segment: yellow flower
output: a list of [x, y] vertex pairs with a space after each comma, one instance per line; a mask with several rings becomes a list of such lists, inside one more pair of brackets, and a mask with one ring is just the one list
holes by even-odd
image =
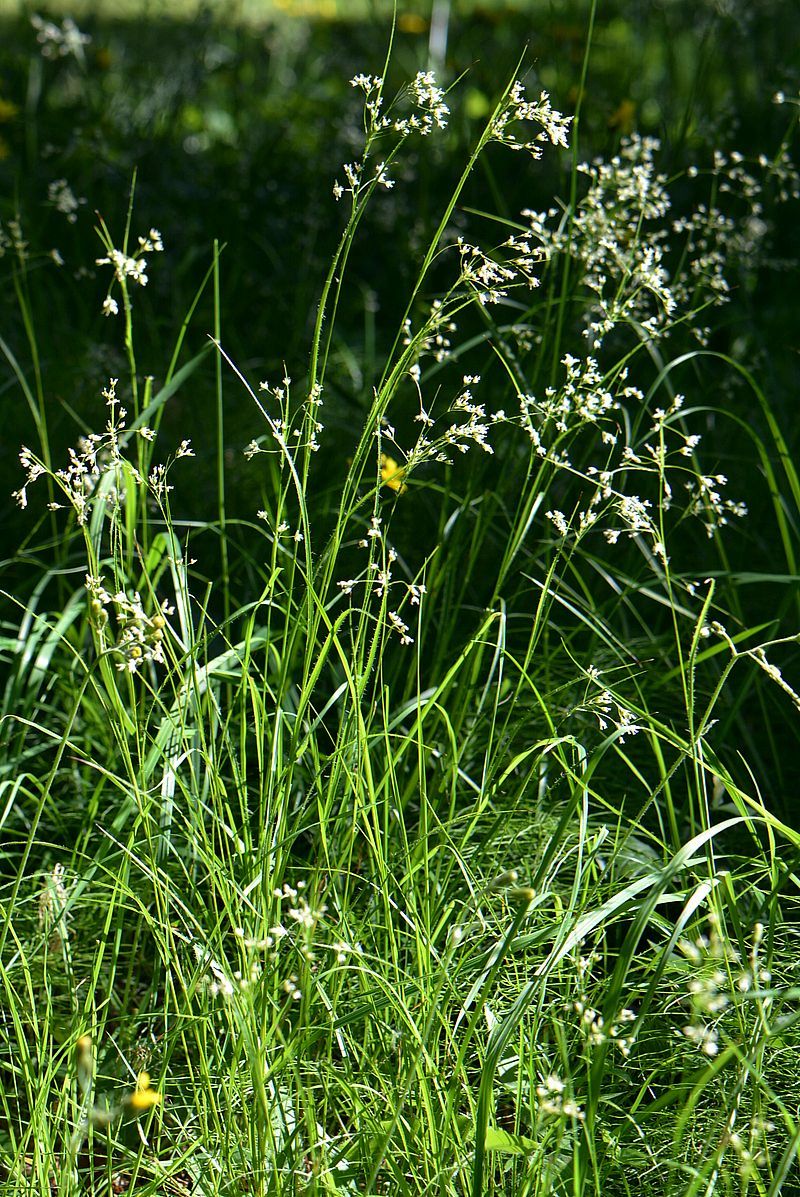
[[149, 1074], [145, 1071], [141, 1071], [137, 1078], [135, 1091], [126, 1097], [125, 1102], [127, 1108], [136, 1112], [144, 1112], [160, 1103], [162, 1098], [160, 1093], [151, 1088]]
[[403, 32], [413, 34], [418, 34], [426, 32], [428, 28], [428, 23], [421, 15], [411, 12], [405, 12], [398, 15], [397, 22], [398, 29]]
[[406, 469], [398, 465], [397, 461], [387, 455], [382, 454], [380, 460], [380, 470], [382, 483], [401, 495], [408, 489], [404, 480]]

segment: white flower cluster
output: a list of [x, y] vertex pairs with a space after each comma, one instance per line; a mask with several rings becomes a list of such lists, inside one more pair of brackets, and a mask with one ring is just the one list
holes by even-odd
[[782, 145], [777, 153], [773, 158], [769, 159], [764, 155], [759, 155], [758, 164], [765, 172], [766, 181], [777, 187], [777, 199], [781, 202], [786, 202], [800, 198], [800, 173], [791, 159], [787, 145]]
[[724, 474], [704, 475], [699, 473], [684, 484], [689, 495], [688, 513], [701, 519], [704, 523], [708, 537], [712, 538], [718, 529], [728, 523], [730, 516], [742, 517], [747, 514], [746, 504], [725, 498], [721, 494], [721, 488], [727, 484], [728, 479]]
[[[771, 973], [760, 963], [760, 951], [765, 929], [762, 923], [756, 923], [753, 929], [751, 951], [744, 965], [737, 949], [719, 930], [718, 920], [711, 915], [709, 935], [702, 934], [691, 941], [681, 941], [678, 947], [695, 972], [687, 984], [690, 1021], [683, 1029], [684, 1036], [706, 1055], [715, 1056], [719, 1050], [719, 1020], [734, 1000], [735, 995], [750, 993], [754, 988], [770, 983]], [[767, 1006], [770, 1000], [767, 996], [764, 1001]]]
[[[174, 608], [164, 599], [154, 614], [146, 614], [139, 592], [127, 593], [121, 589], [112, 594], [106, 589], [103, 578], [87, 575], [86, 583], [92, 620], [100, 640], [102, 651], [108, 651], [121, 657], [117, 664], [117, 670], [135, 674], [148, 662], [159, 664], [164, 662], [164, 639], [167, 617], [174, 613]], [[109, 610], [114, 616], [115, 636], [110, 635]]]
[[416, 378], [419, 379], [419, 360], [428, 353], [439, 363], [445, 361], [450, 355], [452, 347], [451, 335], [457, 331], [457, 324], [446, 310], [442, 299], [435, 299], [432, 304], [429, 316], [423, 328], [417, 333], [412, 332], [411, 318], [406, 317], [403, 327], [403, 346], [414, 348], [417, 361], [410, 369], [416, 372]]
[[80, 31], [73, 19], [67, 16], [60, 25], [35, 14], [30, 17], [31, 24], [36, 31], [37, 39], [43, 56], [50, 59], [72, 57], [81, 62], [84, 60], [84, 50], [91, 42], [91, 36]]
[[[445, 91], [436, 84], [434, 71], [419, 71], [409, 87], [410, 94], [421, 115], [419, 131], [422, 136], [429, 134], [435, 126], [444, 130], [447, 126], [450, 110], [444, 99]], [[414, 127], [398, 122], [398, 131], [405, 132]]]
[[664, 221], [670, 207], [666, 176], [658, 172], [654, 163], [659, 141], [635, 135], [623, 140], [619, 154], [606, 163], [601, 158], [578, 167], [589, 179], [589, 187], [569, 226], [562, 222], [552, 229], [549, 223], [557, 212], [538, 213], [527, 209], [522, 214], [529, 222], [532, 236], [538, 237], [548, 254], [567, 253], [582, 264], [584, 285], [595, 295], [586, 334], [595, 349], [617, 324], [635, 321], [654, 337], [676, 310], [677, 302], [669, 287], [664, 258], [664, 243], [667, 236]]
[[[559, 435], [572, 431], [584, 424], [614, 427], [606, 418], [621, 409], [621, 397], [631, 397], [632, 391], [617, 389], [613, 393], [595, 358], [591, 356], [581, 359], [567, 353], [561, 362], [565, 369], [565, 379], [560, 387], [547, 387], [542, 401], [529, 394], [519, 396], [522, 423], [533, 441], [540, 456], [548, 455], [538, 430], [550, 424]], [[628, 375], [619, 374], [614, 383], [624, 382]]]
[[[409, 626], [400, 613], [407, 606], [420, 606], [426, 591], [425, 585], [419, 582], [396, 581], [393, 576], [393, 567], [397, 559], [397, 551], [384, 543], [381, 517], [373, 514], [364, 537], [358, 543], [359, 547], [370, 550], [370, 560], [359, 576], [340, 580], [336, 584], [343, 596], [351, 596], [357, 588], [363, 587], [365, 593], [370, 592], [381, 601], [380, 618], [388, 631], [397, 635], [402, 646], [411, 646], [414, 642]], [[397, 609], [389, 609], [388, 595], [399, 586], [404, 592]]]
[[[442, 348], [434, 339], [434, 330], [446, 324], [448, 308], [441, 303], [416, 337], [407, 321], [403, 342], [418, 358], [406, 371], [418, 393], [419, 412], [415, 419], [422, 427], [415, 446], [408, 452], [397, 446], [403, 458], [402, 483], [424, 462], [453, 463], [453, 448], [464, 454], [473, 444], [492, 454], [491, 431], [498, 424], [517, 423], [527, 434], [540, 458], [572, 479], [585, 481], [583, 506], [569, 515], [554, 506], [545, 513], [560, 537], [580, 537], [600, 522], [608, 544], [634, 538], [648, 545], [652, 560], [664, 567], [668, 560], [662, 537], [662, 518], [676, 503], [676, 478], [687, 497], [679, 514], [699, 517], [710, 537], [733, 516], [745, 516], [746, 505], [723, 497], [724, 475], [703, 475], [693, 461], [701, 436], [686, 430], [683, 414], [683, 396], [676, 394], [668, 408], [654, 408], [649, 426], [641, 429], [641, 414], [645, 404], [644, 392], [629, 382], [627, 366], [605, 376], [593, 355], [581, 359], [567, 353], [562, 360], [565, 374], [562, 384], [545, 388], [543, 397], [519, 393], [519, 415], [510, 417], [502, 409], [492, 412], [472, 397], [479, 376], [464, 375], [462, 388], [445, 411], [451, 422], [442, 429], [425, 399], [419, 358], [427, 351], [437, 356]], [[571, 458], [570, 445], [589, 426], [598, 431], [603, 464], [578, 464]], [[626, 443], [622, 429], [640, 426], [634, 446]], [[380, 435], [396, 444], [394, 428], [386, 420]], [[613, 721], [620, 728], [634, 724], [618, 712]], [[630, 490], [631, 479], [637, 479], [637, 491]]]
[[556, 1075], [551, 1074], [536, 1086], [537, 1105], [540, 1114], [551, 1117], [575, 1119], [582, 1122], [585, 1116], [583, 1111], [577, 1103], [568, 1096], [565, 1083]]
[[[317, 952], [330, 952], [335, 963], [339, 965], [346, 964], [351, 955], [361, 955], [362, 947], [336, 938], [324, 943], [320, 936], [320, 929], [326, 922], [327, 906], [323, 903], [312, 906], [304, 896], [305, 882], [301, 880], [294, 886], [286, 884], [273, 890], [273, 897], [277, 902], [281, 918], [264, 933], [252, 935], [241, 926], [235, 927], [233, 934], [244, 956], [241, 967], [235, 969], [213, 957], [208, 949], [195, 943], [194, 950], [197, 960], [207, 971], [204, 983], [210, 995], [229, 999], [247, 990], [265, 975], [261, 957], [270, 963], [269, 976], [273, 975], [282, 957], [288, 967], [297, 966], [297, 956], [314, 973], [319, 967]], [[301, 982], [296, 972], [291, 972], [280, 981], [279, 988], [294, 1003], [302, 998]]]
[[82, 197], [76, 197], [66, 179], [61, 178], [51, 182], [48, 187], [48, 201], [57, 211], [65, 215], [69, 223], [76, 224], [78, 209], [88, 201]]
[[396, 611], [388, 611], [387, 618], [391, 627], [400, 637], [400, 641], [402, 645], [407, 646], [414, 643], [414, 639], [410, 635], [409, 628]]
[[419, 71], [405, 90], [400, 93], [395, 104], [408, 97], [417, 111], [406, 117], [393, 117], [390, 113], [382, 116], [383, 99], [382, 92], [384, 81], [382, 77], [359, 73], [350, 80], [350, 85], [365, 92], [365, 111], [370, 132], [375, 133], [391, 129], [403, 135], [416, 132], [423, 136], [427, 135], [436, 127], [443, 129], [447, 127], [449, 110], [444, 98], [446, 92], [437, 85], [434, 71]]
[[[418, 391], [420, 410], [414, 420], [423, 426], [410, 453], [404, 454], [406, 460], [402, 475], [406, 477], [425, 461], [452, 465], [454, 449], [464, 455], [475, 445], [491, 456], [494, 451], [489, 439], [492, 428], [506, 420], [504, 411], [489, 413], [484, 403], [475, 402], [473, 389], [481, 383], [480, 375], [463, 375], [461, 386], [441, 417], [435, 417], [423, 401], [419, 369], [415, 366], [408, 371]], [[382, 437], [396, 444], [394, 427], [386, 422], [381, 432]]]
[[146, 286], [149, 278], [145, 272], [148, 262], [143, 258], [133, 258], [116, 249], [111, 249], [107, 257], [96, 259], [96, 265], [103, 265], [108, 264], [113, 266], [116, 278], [121, 284], [128, 278], [139, 285]]
[[768, 1135], [776, 1129], [772, 1121], [759, 1114], [752, 1115], [748, 1125], [742, 1123], [739, 1130], [734, 1129], [738, 1123], [737, 1108], [731, 1110], [729, 1121], [729, 1129], [727, 1133], [727, 1142], [738, 1161], [740, 1174], [744, 1181], [755, 1179], [758, 1169], [764, 1166], [767, 1161], [766, 1139]]
[[[344, 184], [337, 178], [333, 185], [333, 194], [337, 203], [346, 193], [351, 194], [354, 204], [362, 193], [376, 184], [390, 191], [396, 183], [387, 173], [388, 163], [404, 140], [412, 135], [427, 136], [437, 129], [447, 128], [449, 108], [444, 99], [445, 91], [436, 84], [434, 72], [420, 70], [410, 84], [402, 90], [389, 107], [384, 112], [383, 77], [360, 73], [350, 80], [351, 86], [364, 92], [364, 120], [365, 142], [361, 160], [343, 164]], [[366, 164], [377, 141], [390, 132], [399, 135], [400, 141], [383, 159], [367, 171]], [[410, 102], [412, 109], [410, 113], [397, 112]]]
[[[618, 741], [621, 745], [627, 737], [635, 735], [642, 730], [635, 715], [603, 682], [603, 674], [597, 666], [591, 664], [586, 671], [587, 688], [580, 703], [570, 709], [570, 714], [585, 713], [596, 719], [600, 730], [605, 731], [611, 726], [617, 734]], [[547, 512], [548, 516], [557, 524], [561, 512]]]
[[0, 259], [8, 252], [13, 250], [22, 262], [26, 259], [29, 242], [23, 236], [21, 224], [18, 219], [12, 218], [7, 221], [6, 230], [0, 222]]
[[[519, 414], [509, 415], [503, 410], [490, 411], [472, 395], [480, 376], [464, 375], [462, 388], [445, 410], [450, 421], [443, 427], [424, 394], [420, 360], [426, 352], [438, 359], [443, 351], [440, 329], [453, 327], [448, 303], [438, 303], [420, 332], [414, 335], [407, 320], [403, 343], [414, 360], [405, 369], [417, 392], [420, 409], [415, 419], [422, 427], [415, 445], [408, 452], [396, 443], [394, 427], [385, 420], [380, 436], [395, 443], [404, 463], [399, 474], [401, 493], [409, 476], [425, 461], [452, 465], [454, 449], [465, 454], [473, 444], [492, 454], [491, 431], [498, 424], [516, 424], [526, 432], [537, 456], [571, 481], [582, 480], [581, 505], [569, 514], [554, 506], [545, 513], [559, 537], [578, 539], [598, 525], [609, 545], [636, 538], [657, 571], [669, 564], [663, 537], [664, 514], [679, 507], [678, 518], [697, 517], [711, 537], [732, 518], [747, 515], [745, 504], [724, 497], [725, 475], [704, 475], [694, 460], [701, 436], [686, 429], [683, 395], [675, 395], [667, 408], [653, 408], [649, 424], [642, 426], [645, 394], [629, 381], [628, 367], [617, 368], [606, 376], [595, 357], [563, 356], [564, 378], [559, 385], [546, 387], [542, 397], [518, 393]], [[608, 717], [619, 730], [635, 732], [635, 721], [607, 697], [596, 707], [599, 720]], [[594, 429], [593, 440], [584, 439], [582, 453], [590, 443], [603, 454], [599, 463], [575, 460], [573, 448], [586, 429]], [[628, 443], [630, 428], [638, 429], [633, 444]], [[686, 496], [679, 505], [677, 495]]]
[[[293, 459], [296, 452], [302, 448], [316, 453], [320, 447], [319, 436], [324, 427], [320, 417], [320, 410], [323, 405], [322, 386], [316, 383], [293, 411], [291, 403], [291, 378], [286, 374], [279, 384], [271, 384], [267, 381], [260, 382], [259, 391], [278, 408], [274, 414], [257, 399], [260, 410], [266, 421], [271, 437], [276, 443], [280, 453]], [[245, 457], [249, 460], [261, 453], [270, 451], [263, 446], [261, 437], [250, 441], [244, 450]]]
[[[491, 138], [517, 151], [528, 151], [536, 159], [541, 158], [543, 152], [542, 145], [548, 142], [556, 146], [568, 147], [569, 128], [573, 118], [564, 116], [552, 107], [548, 92], [542, 91], [537, 101], [530, 101], [525, 98], [525, 90], [521, 81], [515, 81], [510, 90], [505, 103], [492, 122]], [[541, 126], [540, 131], [531, 136], [517, 135], [516, 122], [529, 123]]]
[[[782, 201], [800, 195], [800, 179], [784, 145], [773, 160], [763, 155], [750, 167], [739, 152], [727, 156], [716, 151], [710, 173], [716, 198], [728, 196], [747, 207], [745, 219], [722, 211], [718, 205], [697, 204], [689, 214], [674, 220], [670, 229], [666, 219], [673, 204], [665, 175], [655, 166], [660, 144], [656, 139], [635, 134], [623, 140], [618, 154], [608, 161], [599, 158], [578, 167], [588, 180], [588, 188], [570, 222], [556, 208], [545, 212], [523, 211], [532, 232], [548, 254], [565, 253], [581, 264], [583, 285], [593, 294], [585, 335], [595, 350], [616, 327], [630, 324], [652, 339], [662, 336], [678, 322], [686, 323], [703, 344], [708, 332], [696, 319], [706, 307], [727, 302], [731, 288], [727, 273], [733, 261], [746, 268], [756, 265], [769, 228], [763, 219], [761, 197], [765, 183], [771, 181]], [[691, 180], [702, 173], [694, 166], [687, 173]]]
[[637, 1020], [634, 1011], [624, 1007], [615, 1018], [607, 1023], [600, 1012], [581, 1001], [575, 1001], [574, 1011], [579, 1015], [581, 1032], [590, 1048], [609, 1042], [614, 1045], [626, 1059], [629, 1055], [635, 1038], [630, 1026]]
[[[147, 237], [138, 237], [138, 247], [134, 255], [130, 255], [109, 245], [107, 256], [96, 259], [96, 265], [109, 265], [113, 267], [115, 279], [123, 287], [123, 293], [127, 294], [127, 281], [129, 280], [143, 287], [148, 284], [147, 263], [144, 253], [164, 252], [161, 235], [157, 229], [150, 229]], [[117, 302], [108, 292], [102, 304], [103, 314], [107, 316], [118, 314], [119, 308]]]
[[[87, 522], [92, 498], [97, 491], [102, 478], [112, 472], [117, 473], [122, 463], [118, 439], [125, 426], [126, 410], [117, 404], [116, 389], [118, 380], [114, 378], [103, 392], [109, 412], [105, 433], [101, 434], [93, 433], [80, 437], [75, 448], [68, 448], [69, 465], [55, 472], [54, 476], [77, 517], [78, 523], [82, 525]], [[19, 455], [20, 462], [26, 473], [25, 483], [13, 496], [21, 508], [27, 507], [27, 487], [46, 472], [44, 466], [27, 447], [23, 446]], [[114, 477], [111, 485], [104, 488], [103, 499], [112, 503], [120, 501], [119, 479]], [[135, 481], [141, 485], [142, 479], [131, 465]], [[62, 505], [53, 503], [50, 509], [56, 509]]]
[[[123, 441], [126, 435], [126, 409], [120, 406], [116, 394], [117, 378], [112, 378], [102, 393], [108, 409], [108, 417], [104, 434], [90, 433], [79, 438], [76, 446], [68, 449], [69, 464], [51, 475], [75, 513], [79, 526], [87, 523], [93, 501], [97, 500], [113, 507], [125, 503], [126, 490], [124, 479], [131, 479], [138, 487], [146, 484], [138, 469], [122, 455]], [[28, 504], [27, 488], [47, 471], [44, 465], [29, 448], [22, 446], [18, 458], [26, 474], [24, 484], [12, 496], [23, 510]], [[146, 482], [157, 501], [163, 498], [169, 488], [165, 479], [173, 461], [194, 455], [189, 440], [183, 439], [169, 464], [154, 466]], [[137, 429], [143, 439], [150, 441], [155, 436], [150, 428]], [[63, 504], [53, 502], [48, 505], [50, 510], [58, 510]]]
[[205, 948], [195, 942], [193, 949], [198, 962], [206, 971], [203, 979], [205, 988], [210, 996], [231, 999], [237, 994], [246, 991], [259, 980], [262, 971], [258, 962], [254, 960], [245, 974], [242, 969], [229, 970]]
[[468, 243], [462, 237], [457, 238], [460, 257], [460, 282], [472, 291], [482, 306], [499, 303], [508, 297], [508, 287], [523, 283], [530, 287], [538, 287], [540, 278], [533, 272], [543, 259], [543, 251], [538, 247], [533, 250], [528, 241], [511, 236], [502, 247], [513, 252], [505, 255], [505, 260], [499, 261], [478, 247]]
[[[745, 505], [720, 494], [727, 480], [723, 475], [705, 476], [694, 466], [685, 465], [685, 459], [692, 459], [702, 437], [685, 430], [682, 412], [684, 397], [676, 394], [668, 408], [654, 408], [650, 425], [641, 431], [634, 445], [624, 443], [622, 428], [637, 425], [646, 400], [641, 390], [629, 383], [627, 366], [610, 377], [603, 375], [594, 356], [582, 360], [567, 354], [562, 360], [566, 376], [560, 387], [547, 387], [542, 399], [526, 394], [519, 394], [519, 420], [541, 458], [574, 478], [581, 477], [593, 487], [585, 506], [568, 517], [556, 508], [546, 512], [560, 537], [583, 535], [604, 513], [603, 534], [610, 545], [624, 538], [645, 538], [655, 559], [665, 566], [668, 562], [658, 515], [669, 511], [675, 503], [676, 476], [687, 496], [681, 513], [699, 518], [711, 538], [733, 516], [743, 517], [748, 512]], [[588, 426], [596, 426], [605, 459], [601, 465], [589, 464], [578, 467], [569, 456], [569, 444]], [[628, 486], [635, 477], [638, 491], [647, 484], [651, 494], [631, 493]]]

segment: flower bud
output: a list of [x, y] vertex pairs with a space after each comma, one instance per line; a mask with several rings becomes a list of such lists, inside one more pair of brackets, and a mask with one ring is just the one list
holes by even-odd
[[520, 875], [516, 869], [511, 869], [503, 872], [493, 879], [489, 884], [489, 890], [494, 891], [516, 885]]

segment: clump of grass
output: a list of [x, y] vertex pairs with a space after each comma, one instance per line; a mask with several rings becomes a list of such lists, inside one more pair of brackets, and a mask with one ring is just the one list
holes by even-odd
[[[44, 383], [29, 399], [40, 442], [23, 448], [19, 504], [42, 515], [26, 546], [42, 570], [6, 638], [1, 818], [7, 918], [0, 935], [3, 1006], [2, 1162], [14, 1191], [76, 1193], [183, 1188], [198, 1193], [576, 1194], [778, 1192], [792, 1174], [797, 1146], [793, 857], [800, 835], [776, 814], [737, 759], [735, 674], [776, 687], [786, 717], [800, 701], [776, 661], [790, 640], [783, 625], [748, 623], [726, 552], [727, 525], [747, 516], [704, 431], [730, 415], [699, 389], [705, 367], [745, 371], [710, 348], [706, 320], [730, 295], [729, 273], [758, 248], [737, 238], [763, 184], [738, 158], [710, 163], [691, 213], [670, 227], [671, 193], [654, 142], [631, 136], [614, 159], [581, 167], [574, 119], [512, 79], [490, 113], [420, 253], [415, 278], [358, 424], [337, 411], [341, 312], [353, 246], [373, 207], [394, 190], [399, 166], [445, 131], [455, 97], [422, 70], [390, 99], [391, 54], [381, 73], [352, 79], [364, 115], [361, 148], [332, 184], [343, 230], [320, 292], [307, 359], [258, 384], [226, 348], [216, 252], [205, 280], [215, 304], [208, 348], [183, 361], [188, 314], [158, 386], [135, 319], [148, 256], [170, 245], [155, 229], [134, 240], [134, 191], [120, 239], [102, 222], [100, 264], [114, 271], [102, 311], [118, 324], [128, 375], [108, 381], [101, 432], [87, 432], [60, 464], [50, 453]], [[451, 225], [476, 166], [496, 145], [533, 171], [543, 154], [570, 154], [569, 197], [553, 210], [454, 234]], [[184, 507], [197, 463], [189, 437], [170, 442], [160, 426], [170, 403], [214, 357], [217, 520], [200, 525]], [[746, 374], [774, 443], [749, 430], [790, 572], [796, 480], [779, 428], [753, 376]], [[224, 395], [234, 388], [252, 406], [253, 438], [243, 451], [260, 480], [262, 507], [247, 521], [229, 518]], [[18, 299], [27, 324], [27, 250], [21, 232], [12, 248]], [[786, 147], [760, 165], [766, 181], [791, 178]], [[718, 192], [744, 215], [714, 206]]]

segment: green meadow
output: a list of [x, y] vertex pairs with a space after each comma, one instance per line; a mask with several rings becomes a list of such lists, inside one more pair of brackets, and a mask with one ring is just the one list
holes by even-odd
[[569, 0], [564, 4], [299, 0], [31, 5], [0, 4], [0, 986], [0, 1194], [69, 1197], [295, 1197], [775, 1197], [800, 1193], [800, 820], [800, 475], [798, 471], [798, 14], [781, 0]]

